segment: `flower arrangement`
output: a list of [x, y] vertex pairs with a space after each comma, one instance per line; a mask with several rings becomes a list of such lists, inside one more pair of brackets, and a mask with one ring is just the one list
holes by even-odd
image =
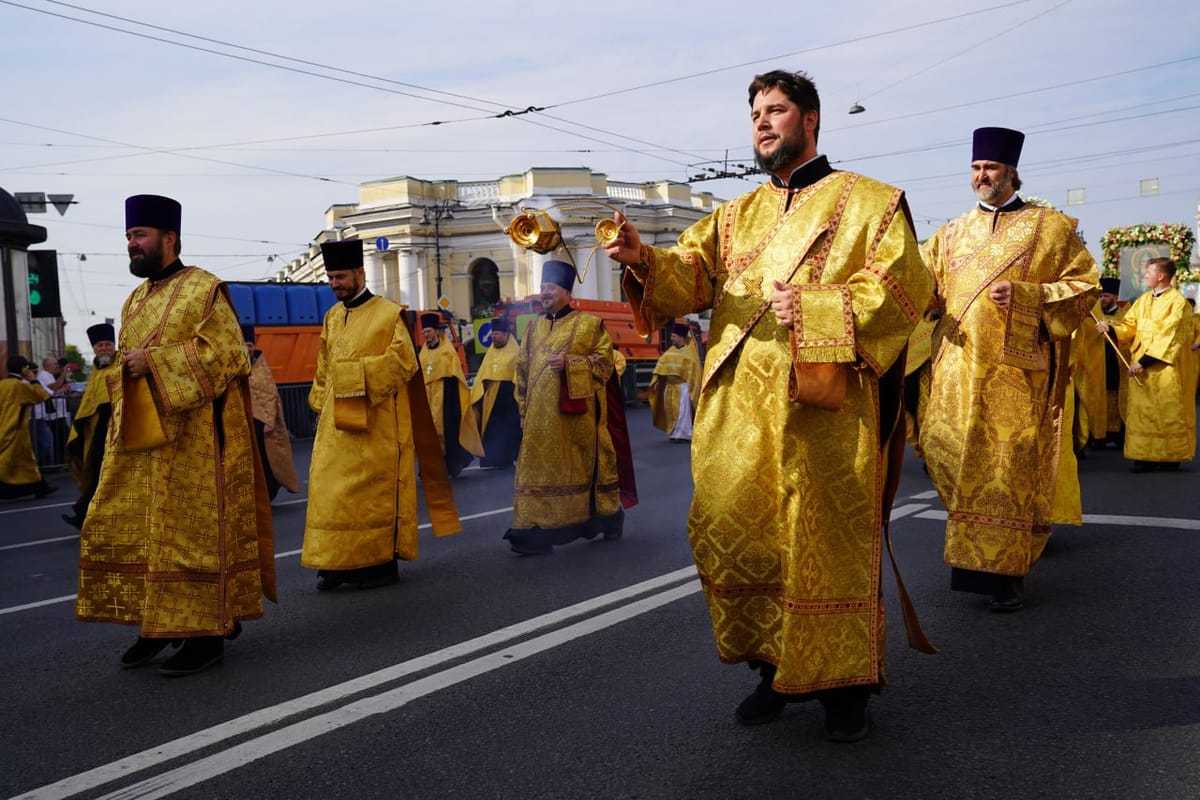
[[[1178, 266], [1177, 281], [1200, 280], [1200, 275], [1196, 275], [1188, 268], [1195, 242], [1195, 235], [1188, 225], [1176, 223], [1166, 223], [1160, 224], [1144, 223], [1136, 226], [1109, 229], [1104, 235], [1101, 241], [1103, 256], [1103, 276], [1108, 277], [1119, 277], [1120, 253], [1124, 248], [1158, 242], [1169, 244], [1172, 258]], [[1185, 274], [1192, 276], [1185, 278]]]

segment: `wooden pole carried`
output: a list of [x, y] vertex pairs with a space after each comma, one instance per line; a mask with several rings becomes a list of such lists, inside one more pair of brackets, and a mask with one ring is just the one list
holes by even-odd
[[[1110, 338], [1107, 333], [1103, 333], [1104, 338], [1112, 347], [1115, 353], [1128, 372], [1131, 368], [1130, 364], [1121, 352], [1115, 341]], [[1090, 316], [1098, 324], [1104, 322], [1095, 315], [1094, 311], [1089, 311]], [[1143, 385], [1137, 376], [1131, 374], [1130, 376], [1139, 387]], [[1104, 323], [1111, 330], [1112, 326], [1108, 323]]]

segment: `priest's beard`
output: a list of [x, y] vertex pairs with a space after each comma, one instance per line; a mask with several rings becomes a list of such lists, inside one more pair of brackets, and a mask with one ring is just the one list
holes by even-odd
[[973, 182], [973, 189], [981, 202], [991, 206], [996, 206], [1001, 201], [1005, 200], [1013, 192], [1011, 175], [1007, 171], [1004, 176], [992, 183], [986, 185]]
[[139, 258], [133, 258], [135, 254], [131, 254], [129, 270], [135, 276], [141, 278], [150, 278], [162, 270], [163, 262], [161, 243], [156, 243], [147, 248], [138, 250]]
[[806, 134], [801, 130], [795, 137], [780, 135], [776, 149], [771, 154], [763, 154], [755, 145], [755, 160], [760, 169], [770, 174], [774, 174], [779, 170], [798, 161], [804, 153], [808, 144]]
[[114, 357], [112, 356], [97, 356], [95, 360], [96, 367], [104, 368], [108, 367], [113, 363]]

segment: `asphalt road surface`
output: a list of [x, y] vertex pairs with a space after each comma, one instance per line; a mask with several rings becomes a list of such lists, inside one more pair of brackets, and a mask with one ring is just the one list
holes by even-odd
[[[890, 569], [885, 580], [890, 627], [887, 654], [889, 686], [871, 702], [872, 736], [859, 744], [839, 745], [823, 739], [819, 705], [793, 705], [772, 724], [747, 729], [734, 722], [733, 709], [756, 681], [747, 667], [719, 664], [684, 531], [691, 487], [688, 447], [670, 443], [651, 427], [647, 408], [629, 411], [641, 504], [629, 511], [621, 542], [578, 542], [544, 557], [515, 557], [500, 539], [511, 520], [512, 471], [470, 469], [454, 483], [464, 532], [438, 540], [425, 527], [418, 561], [402, 564], [400, 584], [375, 590], [316, 593], [316, 574], [299, 566], [306, 499], [283, 492], [274, 503], [280, 600], [227, 646], [224, 663], [196, 676], [168, 680], [151, 668], [121, 671], [116, 660], [137, 634], [128, 627], [80, 624], [72, 617], [79, 541], [59, 518], [75, 495], [66, 475], [51, 476], [63, 489], [50, 498], [0, 506], [0, 796], [123, 798], [1200, 798], [1200, 576], [1199, 463], [1175, 473], [1131, 475], [1118, 450], [1091, 452], [1081, 464], [1085, 525], [1056, 530], [1045, 556], [1026, 582], [1026, 609], [1014, 615], [990, 614], [982, 597], [952, 593], [941, 555], [944, 513], [918, 461], [907, 460], [892, 525], [898, 559], [925, 628], [942, 653], [929, 657], [907, 649]], [[298, 465], [306, 473], [309, 442], [296, 442]]]

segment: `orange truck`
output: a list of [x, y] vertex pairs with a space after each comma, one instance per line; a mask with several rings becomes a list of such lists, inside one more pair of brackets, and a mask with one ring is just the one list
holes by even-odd
[[[323, 320], [326, 312], [338, 301], [327, 283], [310, 283], [228, 282], [228, 286], [240, 323], [255, 325], [256, 347], [263, 352], [277, 385], [311, 384], [315, 374]], [[427, 312], [405, 310], [414, 342], [418, 349], [423, 341], [420, 330], [420, 315]], [[467, 363], [461, 341], [454, 325], [447, 326], [466, 372]], [[449, 322], [445, 314], [436, 312]]]

